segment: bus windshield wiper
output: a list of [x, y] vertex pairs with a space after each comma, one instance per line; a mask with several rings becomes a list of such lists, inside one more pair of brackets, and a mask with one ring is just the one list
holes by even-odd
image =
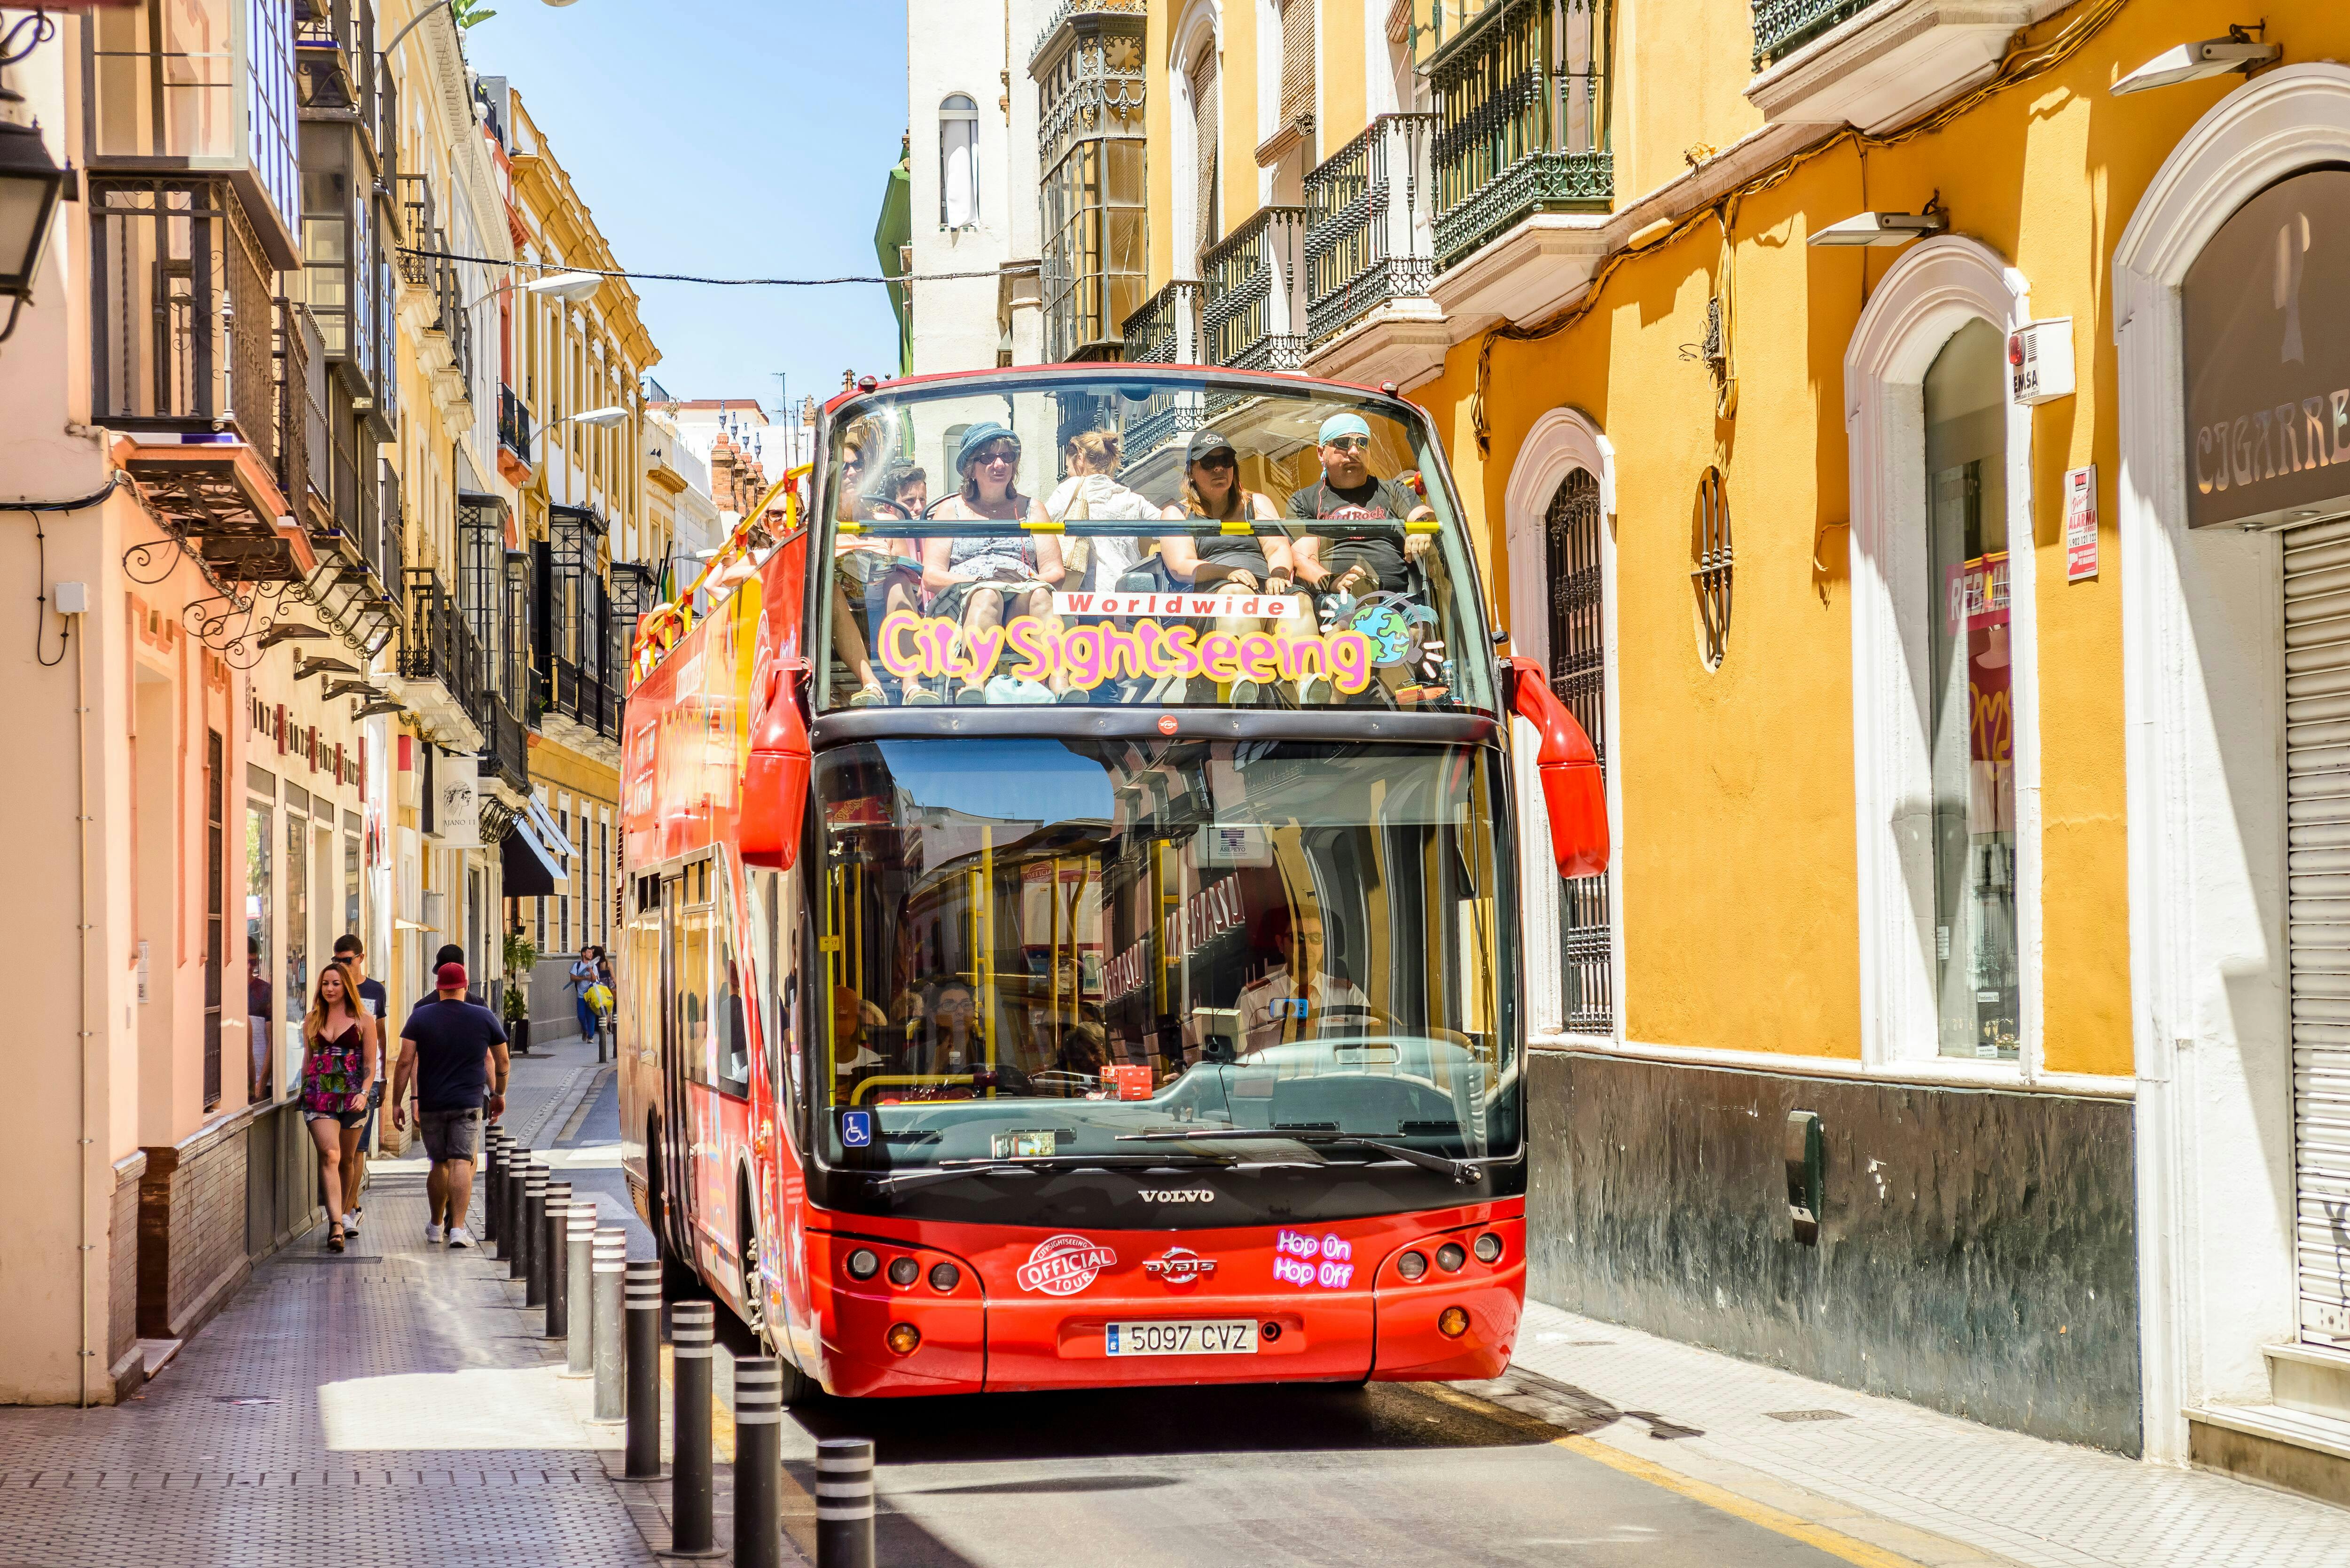
[[[1163, 1167], [1169, 1163], [1169, 1156], [1112, 1153], [971, 1158], [941, 1161], [936, 1165], [903, 1169], [874, 1176], [874, 1184], [883, 1189], [962, 1176], [1037, 1175], [1090, 1168], [1124, 1168]], [[1186, 1151], [1182, 1158], [1191, 1163], [1227, 1166], [1236, 1163], [1232, 1158]]]
[[1461, 1185], [1476, 1182], [1483, 1173], [1478, 1162], [1423, 1151], [1366, 1136], [1315, 1129], [1236, 1128], [1226, 1129], [1175, 1130], [1118, 1135], [1118, 1141], [1180, 1142], [1238, 1139], [1280, 1139], [1321, 1147], [1347, 1147], [1374, 1152], [1449, 1177]]

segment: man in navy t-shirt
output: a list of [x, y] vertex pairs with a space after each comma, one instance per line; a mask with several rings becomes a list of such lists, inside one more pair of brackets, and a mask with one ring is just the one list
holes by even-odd
[[453, 1248], [473, 1244], [463, 1223], [468, 1216], [484, 1113], [493, 1121], [503, 1113], [509, 1063], [505, 1032], [494, 1012], [466, 999], [466, 972], [462, 962], [447, 962], [437, 971], [435, 998], [412, 1010], [401, 1032], [401, 1049], [393, 1088], [395, 1127], [406, 1127], [407, 1091], [411, 1079], [416, 1083], [420, 1127], [431, 1166], [428, 1177], [428, 1241], [446, 1241]]

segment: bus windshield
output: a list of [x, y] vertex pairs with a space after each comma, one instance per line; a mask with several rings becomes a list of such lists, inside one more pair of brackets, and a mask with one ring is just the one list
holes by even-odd
[[1133, 366], [1097, 379], [1061, 374], [977, 389], [968, 382], [881, 391], [849, 404], [834, 424], [816, 557], [829, 564], [816, 689], [818, 708], [1081, 703], [1492, 711], [1490, 670], [1469, 557], [1434, 442], [1391, 400], [1302, 382], [1182, 379]]
[[1247, 1159], [1362, 1158], [1330, 1140], [1357, 1136], [1460, 1160], [1514, 1154], [1519, 1135], [1514, 981], [1497, 937], [1497, 912], [1513, 907], [1495, 843], [1499, 753], [1489, 747], [1274, 741], [1064, 741], [1024, 738], [883, 741], [827, 750], [815, 762], [824, 849], [816, 906], [831, 1002], [813, 1071], [830, 1158], [868, 1168], [1125, 1153], [1150, 1147], [1133, 1135], [1232, 1129]]

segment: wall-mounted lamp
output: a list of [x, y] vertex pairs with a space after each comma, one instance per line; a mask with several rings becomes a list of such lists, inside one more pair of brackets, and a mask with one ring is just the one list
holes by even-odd
[[2237, 72], [2246, 73], [2281, 58], [2280, 45], [2255, 41], [2250, 36], [2251, 29], [2231, 26], [2229, 36], [2177, 46], [2118, 78], [2108, 90], [2116, 96]]
[[0, 88], [0, 295], [11, 299], [5, 325], [0, 327], [0, 341], [12, 334], [23, 306], [28, 302], [45, 250], [56, 207], [73, 174], [51, 161], [37, 127], [22, 119], [25, 99], [11, 88]]
[[1948, 228], [1945, 214], [1930, 208], [1921, 213], [1868, 212], [1835, 223], [1810, 234], [1807, 243], [1814, 246], [1897, 246], [1939, 233]]

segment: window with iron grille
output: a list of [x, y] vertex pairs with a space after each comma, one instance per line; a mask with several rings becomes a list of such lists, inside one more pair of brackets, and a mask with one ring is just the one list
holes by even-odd
[[[1610, 764], [1606, 721], [1605, 582], [1601, 554], [1602, 505], [1597, 481], [1586, 470], [1569, 474], [1554, 494], [1545, 517], [1550, 677], [1554, 692], [1575, 716], [1590, 739], [1604, 770]], [[1605, 875], [1561, 881], [1561, 963], [1565, 1028], [1571, 1033], [1612, 1035], [1615, 1021], [1612, 984], [1612, 917]]]
[[1281, 119], [1283, 125], [1310, 125], [1316, 109], [1315, 19], [1318, 0], [1285, 0], [1281, 8]]
[[206, 1111], [217, 1107], [223, 1097], [223, 1044], [222, 1041], [225, 845], [224, 742], [220, 731], [207, 730], [204, 785], [206, 819], [204, 965], [203, 1103]]
[[1693, 508], [1690, 576], [1695, 599], [1698, 641], [1706, 669], [1718, 669], [1725, 657], [1731, 611], [1732, 556], [1731, 520], [1723, 476], [1718, 467], [1709, 467], [1700, 478]]

